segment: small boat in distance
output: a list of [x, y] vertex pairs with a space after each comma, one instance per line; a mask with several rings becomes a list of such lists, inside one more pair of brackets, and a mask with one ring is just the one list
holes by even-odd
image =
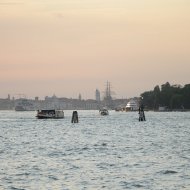
[[37, 110], [37, 115], [35, 116], [39, 119], [60, 119], [64, 118], [64, 114], [63, 110], [57, 110], [51, 109], [53, 110]]
[[105, 108], [103, 108], [99, 110], [100, 115], [106, 116], [104, 115], [109, 115], [109, 113], [107, 109]]

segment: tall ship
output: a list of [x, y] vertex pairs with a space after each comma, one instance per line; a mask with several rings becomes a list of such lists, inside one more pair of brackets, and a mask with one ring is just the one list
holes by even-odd
[[16, 99], [15, 107], [15, 111], [35, 111], [35, 107], [34, 103], [30, 100], [26, 99], [18, 99], [17, 101]]
[[113, 98], [112, 99], [112, 94], [116, 94], [111, 90], [111, 83], [107, 81], [106, 86], [106, 88], [104, 92], [104, 97], [103, 102], [104, 106], [109, 108], [110, 109], [114, 109]]

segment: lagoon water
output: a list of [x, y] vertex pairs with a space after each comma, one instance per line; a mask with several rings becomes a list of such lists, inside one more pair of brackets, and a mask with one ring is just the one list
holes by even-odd
[[58, 120], [39, 120], [35, 118], [36, 112], [28, 112], [0, 111], [0, 190], [76, 190], [98, 190], [102, 189], [109, 190], [135, 189], [154, 190], [173, 190], [190, 189], [190, 112], [167, 112], [169, 113], [149, 112], [145, 113], [147, 121], [143, 122], [138, 122], [138, 112], [127, 112], [129, 113], [111, 111], [109, 116], [100, 116], [98, 111], [78, 111], [79, 115], [79, 124], [71, 124], [72, 111], [65, 111], [65, 118]]

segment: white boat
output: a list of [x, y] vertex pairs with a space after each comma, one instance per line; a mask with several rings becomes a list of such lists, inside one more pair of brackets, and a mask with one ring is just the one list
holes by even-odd
[[35, 116], [39, 119], [60, 119], [64, 118], [64, 114], [63, 110], [57, 110], [51, 109], [53, 110], [37, 110], [37, 115]]
[[109, 115], [109, 113], [107, 109], [105, 108], [103, 108], [99, 110], [100, 115], [106, 116], [104, 115]]
[[128, 111], [138, 111], [139, 107], [137, 103], [137, 102], [132, 99], [127, 103], [127, 104], [125, 108], [127, 112]]

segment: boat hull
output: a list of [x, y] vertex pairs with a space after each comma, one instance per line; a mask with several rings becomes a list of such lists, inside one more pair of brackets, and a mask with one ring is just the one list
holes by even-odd
[[65, 117], [52, 117], [44, 116], [40, 115], [42, 116], [37, 115], [36, 117], [39, 119], [63, 119]]

